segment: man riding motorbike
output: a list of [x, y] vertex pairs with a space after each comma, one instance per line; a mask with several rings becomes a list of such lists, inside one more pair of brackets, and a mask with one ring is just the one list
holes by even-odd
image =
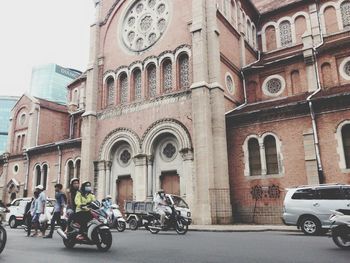
[[80, 236], [77, 237], [77, 239], [84, 239], [83, 233], [84, 234], [87, 230], [87, 224], [92, 218], [88, 208], [87, 209], [86, 205], [96, 200], [95, 196], [92, 192], [91, 183], [89, 182], [84, 182], [81, 186], [81, 187], [80, 191], [78, 191], [75, 197], [76, 211], [77, 212], [75, 216], [75, 223], [79, 223], [80, 227]]
[[168, 202], [167, 202], [165, 193], [163, 189], [160, 189], [155, 195], [153, 200], [154, 202], [154, 211], [160, 215], [161, 228], [162, 227], [164, 227], [165, 220], [166, 214], [167, 213], [171, 214], [172, 212], [171, 208], [168, 206]]

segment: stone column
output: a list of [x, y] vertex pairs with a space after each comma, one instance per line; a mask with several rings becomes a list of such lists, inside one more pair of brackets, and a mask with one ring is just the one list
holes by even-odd
[[81, 168], [81, 181], [89, 180], [89, 181], [93, 182], [94, 168], [93, 163], [95, 159], [96, 139], [96, 124], [97, 120], [96, 115], [98, 95], [98, 82], [99, 68], [98, 59], [100, 36], [99, 18], [100, 16], [100, 4], [99, 1], [96, 5], [96, 16], [95, 23], [90, 28], [90, 45], [89, 64], [87, 68], [86, 89], [85, 91], [86, 95], [86, 105], [85, 112], [82, 116], [82, 142], [81, 153], [82, 157]]
[[193, 166], [193, 151], [190, 149], [184, 149], [181, 151], [181, 155], [183, 160], [183, 175], [181, 179], [180, 177], [180, 192], [182, 197], [185, 198], [191, 208], [193, 207], [194, 201], [194, 189]]
[[153, 182], [153, 156], [148, 156], [147, 159], [147, 198], [148, 200], [152, 200], [153, 199], [153, 195], [155, 190]]
[[146, 200], [147, 194], [147, 184], [148, 186], [147, 175], [148, 170], [147, 163], [147, 156], [145, 155], [139, 154], [134, 157], [135, 169], [135, 174], [134, 178], [135, 178], [136, 193], [135, 198], [136, 196], [136, 200]]
[[261, 171], [262, 175], [266, 175], [267, 173], [267, 166], [266, 161], [265, 148], [264, 144], [261, 140], [261, 142], [259, 142], [260, 155], [261, 165]]
[[105, 195], [111, 195], [112, 189], [111, 190], [112, 180], [112, 174], [111, 170], [112, 164], [110, 161], [106, 161], [106, 165], [105, 182], [106, 182], [105, 187]]
[[97, 174], [97, 182], [98, 188], [97, 193], [95, 193], [98, 200], [102, 200], [104, 198], [105, 194], [105, 190], [106, 180], [105, 175], [106, 177], [106, 166], [105, 161], [98, 161], [100, 162], [96, 162]]

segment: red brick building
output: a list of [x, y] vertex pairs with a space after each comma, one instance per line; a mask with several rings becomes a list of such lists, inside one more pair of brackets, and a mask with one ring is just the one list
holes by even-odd
[[[239, 222], [280, 223], [284, 188], [301, 184], [338, 183], [349, 183], [350, 163], [350, 91], [350, 0], [319, 1], [231, 0], [136, 0], [96, 0], [96, 22], [91, 27], [91, 40], [90, 63], [86, 73], [69, 85], [67, 120], [63, 137], [55, 140], [55, 133], [42, 135], [51, 148], [46, 148], [40, 144], [25, 151], [33, 154], [32, 159], [39, 163], [45, 152], [51, 151], [47, 158], [59, 158], [57, 141], [62, 140], [67, 156], [62, 151], [62, 162], [53, 161], [56, 168], [52, 181], [66, 181], [69, 176], [68, 167], [81, 167], [80, 178], [92, 181], [98, 198], [110, 193], [120, 205], [127, 199], [143, 200], [151, 197], [158, 188], [181, 195], [192, 207], [195, 223], [208, 224]], [[8, 175], [3, 185], [11, 185]], [[9, 161], [6, 169], [12, 169]]]

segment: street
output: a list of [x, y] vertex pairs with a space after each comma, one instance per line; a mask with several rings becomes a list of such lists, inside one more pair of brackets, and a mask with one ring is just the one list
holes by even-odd
[[138, 262], [216, 262], [220, 263], [227, 262], [264, 262], [268, 263], [275, 262], [330, 262], [334, 261], [338, 263], [349, 262], [350, 251], [344, 251], [337, 248], [330, 238], [325, 236], [313, 237], [305, 236], [301, 233], [283, 232], [189, 232], [184, 236], [180, 236], [173, 232], [162, 232], [157, 235], [153, 235], [143, 230], [133, 231], [127, 230], [123, 233], [113, 232], [113, 247], [106, 253], [99, 253], [95, 246], [76, 246], [72, 251], [65, 248], [60, 237], [55, 232], [54, 239], [49, 239], [25, 237], [24, 229], [11, 229], [7, 227], [8, 235], [8, 242], [0, 258], [1, 263], [30, 262], [40, 263], [53, 262], [121, 262], [125, 263]]

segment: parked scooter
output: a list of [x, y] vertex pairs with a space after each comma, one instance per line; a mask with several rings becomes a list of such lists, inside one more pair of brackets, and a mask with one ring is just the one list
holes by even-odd
[[343, 249], [350, 249], [350, 210], [340, 209], [336, 211], [331, 211], [334, 213], [330, 216], [331, 226], [331, 236], [335, 244], [339, 247]]
[[2, 225], [2, 223], [3, 215], [9, 211], [6, 207], [0, 207], [0, 254], [1, 254], [5, 247], [7, 239], [7, 233], [5, 229]]
[[58, 229], [57, 232], [63, 239], [64, 247], [71, 249], [77, 244], [97, 245], [98, 250], [103, 251], [108, 251], [112, 244], [112, 237], [110, 229], [108, 225], [107, 215], [102, 209], [99, 201], [95, 201], [86, 206], [90, 211], [92, 218], [87, 225], [87, 232], [83, 233], [84, 239], [77, 238], [80, 232], [78, 224], [73, 222], [68, 226], [68, 231], [66, 234], [62, 229]]
[[167, 213], [165, 219], [164, 225], [165, 226], [161, 227], [160, 216], [158, 213], [154, 212], [150, 212], [147, 218], [148, 221], [147, 226], [149, 230], [152, 234], [156, 234], [160, 231], [167, 231], [173, 229], [179, 234], [182, 235], [186, 234], [188, 230], [188, 226], [192, 223], [190, 218], [186, 218], [183, 216], [178, 212], [176, 210], [173, 204], [169, 205], [171, 209], [172, 213]]
[[107, 213], [108, 215], [108, 219], [110, 228], [116, 228], [119, 232], [123, 232], [126, 228], [126, 222], [121, 212], [120, 211], [119, 206], [115, 204], [113, 204], [110, 208]]

